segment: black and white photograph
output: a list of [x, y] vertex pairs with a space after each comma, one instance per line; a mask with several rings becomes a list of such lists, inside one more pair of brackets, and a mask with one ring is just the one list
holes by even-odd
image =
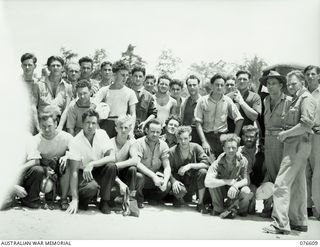
[[[0, 5], [1, 102], [0, 147], [0, 245], [72, 245], [72, 240], [265, 240], [277, 240], [277, 245], [286, 240], [295, 240], [294, 245], [317, 245], [320, 238], [320, 0], [314, 0], [184, 0], [91, 0], [1, 0]], [[44, 241], [33, 243], [26, 240]]]

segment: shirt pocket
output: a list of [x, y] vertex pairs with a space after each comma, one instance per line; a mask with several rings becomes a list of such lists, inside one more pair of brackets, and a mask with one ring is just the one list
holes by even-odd
[[294, 106], [289, 108], [287, 113], [285, 117], [285, 123], [288, 125], [292, 126], [296, 125], [299, 121], [300, 115], [299, 117], [300, 113], [298, 106]]

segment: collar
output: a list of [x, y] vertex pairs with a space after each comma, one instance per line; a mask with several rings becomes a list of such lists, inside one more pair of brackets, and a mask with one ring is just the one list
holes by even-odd
[[212, 101], [213, 102], [218, 102], [223, 101], [223, 102], [227, 99], [225, 97], [227, 96], [223, 95], [222, 96], [218, 101], [216, 101], [212, 98], [213, 92], [212, 92], [208, 95], [208, 99]]
[[[224, 151], [221, 156], [219, 162], [218, 160], [218, 164], [224, 167], [225, 168], [227, 167], [226, 154]], [[238, 161], [240, 161], [237, 157], [235, 160], [236, 165], [235, 163], [235, 167], [239, 167], [240, 166], [240, 162]]]
[[[147, 137], [148, 136], [143, 137], [145, 138], [145, 141], [147, 145], [150, 145], [151, 143]], [[158, 141], [154, 144], [156, 145], [160, 143], [160, 139], [158, 139]]]

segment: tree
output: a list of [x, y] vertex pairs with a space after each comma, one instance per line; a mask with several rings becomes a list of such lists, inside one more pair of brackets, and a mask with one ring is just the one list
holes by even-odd
[[128, 64], [131, 70], [134, 66], [145, 66], [146, 62], [142, 59], [142, 57], [134, 53], [135, 46], [129, 44], [126, 51], [122, 53], [121, 60]]
[[70, 62], [70, 61], [78, 56], [78, 54], [73, 52], [72, 50], [69, 50], [64, 47], [61, 47], [60, 50], [61, 56], [64, 60], [66, 65], [67, 64]]
[[108, 57], [107, 53], [105, 49], [101, 48], [102, 49], [96, 49], [93, 56], [89, 56], [93, 58], [93, 69], [92, 78], [97, 80], [101, 80], [100, 70], [100, 66], [103, 61], [104, 60]]
[[156, 66], [156, 69], [159, 73], [159, 75], [168, 74], [166, 75], [171, 75], [171, 76], [179, 70], [179, 66], [182, 62], [181, 58], [178, 57], [174, 55], [171, 49], [167, 49], [162, 51], [160, 56], [158, 58], [158, 62]]
[[263, 58], [261, 58], [256, 55], [255, 54], [253, 58], [245, 58], [243, 64], [241, 65], [240, 66], [241, 69], [244, 69], [250, 72], [252, 76], [253, 88], [256, 91], [258, 89], [259, 85], [259, 78], [261, 77], [263, 69], [268, 65]]

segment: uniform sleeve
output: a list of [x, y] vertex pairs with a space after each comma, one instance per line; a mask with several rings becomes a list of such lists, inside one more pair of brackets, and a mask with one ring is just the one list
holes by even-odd
[[209, 179], [213, 178], [217, 178], [218, 176], [218, 170], [217, 172], [218, 162], [216, 161], [212, 163], [212, 164], [209, 168], [206, 175], [206, 180]]
[[301, 112], [300, 123], [308, 128], [312, 128], [314, 124], [316, 111], [316, 102], [312, 96], [311, 95], [306, 97], [302, 100], [301, 107]]
[[254, 94], [253, 99], [253, 103], [252, 107], [260, 116], [262, 112], [262, 102], [260, 96], [258, 94]]
[[234, 122], [237, 122], [239, 120], [243, 120], [243, 118], [238, 108], [237, 107], [229, 97], [228, 100], [229, 98], [228, 103], [228, 116], [234, 120]]
[[208, 157], [201, 146], [197, 144], [196, 144], [195, 148], [196, 152], [196, 155], [197, 163], [203, 163], [209, 165], [209, 162]]
[[202, 99], [200, 99], [200, 101], [199, 99], [195, 108], [194, 113], [195, 121], [202, 123], [203, 123], [203, 114]]
[[242, 180], [243, 179], [248, 179], [248, 163], [247, 159], [243, 156], [241, 161], [242, 165], [242, 167], [240, 171], [240, 174], [239, 174]]
[[138, 103], [138, 101], [137, 97], [135, 93], [132, 89], [129, 89], [129, 103], [128, 101], [129, 106], [134, 105]]
[[167, 143], [164, 142], [159, 144], [161, 145], [160, 148], [161, 146], [160, 153], [160, 157], [162, 161], [169, 158], [169, 148], [167, 144]]

